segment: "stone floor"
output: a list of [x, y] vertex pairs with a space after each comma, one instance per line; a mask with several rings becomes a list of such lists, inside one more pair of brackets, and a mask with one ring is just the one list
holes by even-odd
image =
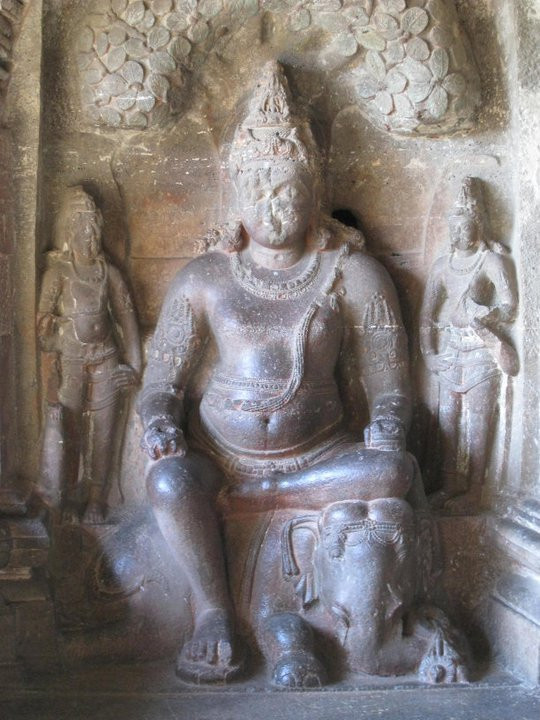
[[194, 689], [177, 681], [167, 663], [132, 666], [111, 666], [80, 673], [65, 673], [54, 676], [26, 679], [0, 674], [0, 720], [304, 720], [540, 720], [540, 690], [530, 690], [508, 675], [492, 672], [467, 686], [443, 687], [424, 686], [406, 679], [397, 684], [395, 679], [379, 680], [357, 676], [320, 691], [286, 692], [266, 689], [263, 677], [226, 687]]

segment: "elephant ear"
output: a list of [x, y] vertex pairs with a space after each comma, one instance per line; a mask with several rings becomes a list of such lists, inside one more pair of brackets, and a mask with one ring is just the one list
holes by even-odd
[[[287, 521], [282, 529], [281, 540], [282, 573], [285, 580], [293, 583], [297, 595], [301, 600], [302, 608], [306, 609], [318, 601], [320, 588], [314, 560], [320, 539], [318, 524], [319, 515], [307, 515]], [[303, 534], [302, 548], [300, 551], [300, 531], [307, 531], [313, 536], [310, 552], [306, 552], [305, 532]]]

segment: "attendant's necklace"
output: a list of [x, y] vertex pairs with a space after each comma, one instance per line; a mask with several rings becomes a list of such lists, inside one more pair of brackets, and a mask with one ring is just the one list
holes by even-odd
[[452, 271], [456, 274], [461, 275], [465, 275], [470, 273], [474, 271], [479, 265], [483, 259], [485, 254], [485, 250], [478, 252], [477, 250], [474, 254], [475, 256], [473, 262], [469, 264], [462, 267], [456, 267], [453, 263], [455, 256], [453, 251], [450, 255], [449, 262], [449, 266]]

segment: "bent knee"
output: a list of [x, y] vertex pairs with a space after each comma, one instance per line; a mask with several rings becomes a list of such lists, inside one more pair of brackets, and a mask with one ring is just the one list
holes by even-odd
[[180, 502], [186, 497], [195, 493], [201, 493], [202, 489], [193, 472], [188, 466], [184, 458], [173, 456], [161, 458], [151, 466], [147, 474], [146, 483], [148, 498], [153, 506], [163, 507]]
[[412, 458], [408, 453], [401, 451], [390, 452], [382, 451], [377, 451], [377, 457], [375, 462], [376, 466], [376, 472], [380, 485], [381, 493], [380, 497], [389, 498], [400, 498], [405, 497], [410, 489], [414, 475], [414, 466]]

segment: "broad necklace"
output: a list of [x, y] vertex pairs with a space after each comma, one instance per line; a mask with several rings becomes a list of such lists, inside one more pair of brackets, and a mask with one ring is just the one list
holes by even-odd
[[89, 266], [90, 269], [87, 275], [80, 272], [81, 268], [78, 268], [75, 260], [73, 257], [72, 266], [76, 277], [82, 282], [89, 284], [96, 284], [101, 282], [105, 275], [105, 268], [103, 260], [101, 258], [97, 258], [95, 263]]
[[243, 264], [240, 252], [234, 252], [230, 257], [232, 274], [241, 287], [257, 297], [269, 300], [282, 300], [296, 298], [310, 287], [319, 273], [321, 260], [320, 252], [316, 252], [305, 269], [297, 276], [286, 281], [276, 282], [254, 276], [251, 269]]
[[460, 275], [464, 275], [468, 274], [472, 272], [478, 267], [480, 263], [483, 259], [485, 254], [485, 250], [482, 251], [474, 254], [478, 256], [474, 258], [473, 262], [469, 264], [462, 267], [456, 267], [453, 263], [455, 256], [453, 252], [450, 255], [449, 262], [449, 266], [452, 271], [456, 274]]

